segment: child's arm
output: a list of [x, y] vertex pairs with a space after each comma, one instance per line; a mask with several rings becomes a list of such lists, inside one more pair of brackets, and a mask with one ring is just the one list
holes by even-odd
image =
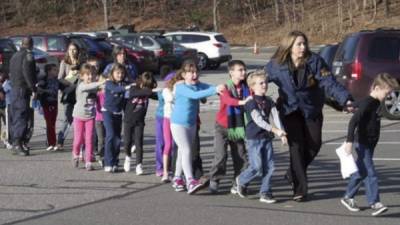
[[360, 107], [353, 115], [349, 122], [348, 126], [346, 142], [345, 147], [345, 151], [349, 154], [351, 154], [352, 150], [352, 145], [354, 141], [355, 137], [355, 131], [358, 127], [360, 121], [362, 117], [366, 110], [364, 106], [360, 106]]
[[148, 97], [152, 95], [153, 93], [151, 89], [145, 88], [137, 88], [132, 86], [130, 89], [129, 94], [129, 99], [135, 98], [138, 97]]
[[203, 89], [204, 87], [204, 89], [196, 91], [183, 84], [176, 85], [175, 90], [176, 95], [181, 95], [191, 99], [195, 99], [197, 100], [211, 96], [216, 94], [220, 91], [222, 90], [220, 86], [220, 85], [216, 87], [217, 86], [208, 85], [201, 83]]
[[245, 105], [246, 111], [250, 112], [250, 115], [253, 121], [261, 128], [267, 131], [275, 133], [277, 136], [281, 137], [287, 134], [284, 131], [277, 128], [273, 126], [265, 120], [264, 119], [262, 115], [255, 102], [254, 101], [250, 101], [252, 102], [249, 102]]
[[279, 116], [278, 112], [275, 106], [271, 109], [270, 120], [270, 121], [274, 121], [273, 122], [276, 127], [277, 131], [275, 131], [279, 134], [277, 134], [281, 139], [283, 145], [286, 145], [287, 143], [287, 139], [286, 134], [283, 127], [280, 119]]
[[230, 93], [229, 94], [229, 90], [225, 89], [226, 90], [223, 90], [220, 96], [220, 101], [225, 104], [229, 106], [238, 106], [245, 105], [248, 101], [252, 99], [251, 95], [250, 97], [249, 95], [246, 99], [242, 100], [232, 97]]
[[124, 93], [126, 90], [127, 89], [123, 86], [116, 85], [111, 81], [107, 81], [105, 87], [105, 89], [110, 91], [112, 93], [110, 94], [119, 93]]
[[80, 83], [77, 88], [79, 91], [83, 92], [87, 92], [95, 90], [99, 88], [104, 82], [94, 82], [92, 83], [87, 84], [83, 83]]

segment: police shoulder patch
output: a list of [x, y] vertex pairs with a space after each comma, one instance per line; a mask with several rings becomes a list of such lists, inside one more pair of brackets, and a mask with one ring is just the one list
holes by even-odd
[[331, 72], [329, 71], [330, 70], [324, 67], [322, 69], [321, 67], [320, 73], [322, 77], [325, 77], [331, 75]]

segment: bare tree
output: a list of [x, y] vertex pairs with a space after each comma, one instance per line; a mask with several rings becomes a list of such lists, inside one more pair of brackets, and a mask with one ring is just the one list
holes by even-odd
[[213, 28], [215, 32], [218, 32], [219, 29], [218, 24], [218, 6], [220, 2], [220, 0], [213, 0]]
[[389, 0], [383, 0], [384, 14], [387, 19], [389, 16]]
[[337, 5], [338, 15], [339, 29], [339, 33], [342, 34], [343, 30], [343, 0], [337, 0]]
[[108, 16], [107, 4], [107, 0], [102, 0], [103, 5], [104, 19], [104, 23], [105, 29], [108, 29], [109, 26], [108, 21], [109, 21]]
[[278, 25], [280, 23], [280, 19], [279, 12], [280, 14], [279, 7], [279, 0], [274, 0], [275, 16], [275, 21]]

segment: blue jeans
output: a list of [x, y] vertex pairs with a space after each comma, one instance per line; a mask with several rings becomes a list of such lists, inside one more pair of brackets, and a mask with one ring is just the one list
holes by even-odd
[[359, 145], [356, 150], [358, 156], [356, 162], [358, 169], [358, 171], [352, 174], [349, 181], [345, 195], [345, 198], [354, 198], [362, 183], [364, 182], [368, 204], [371, 205], [375, 203], [380, 201], [379, 195], [378, 180], [377, 175], [372, 158], [373, 158], [374, 149], [363, 145]]
[[269, 139], [250, 139], [252, 140], [246, 139], [246, 148], [248, 152], [249, 162], [249, 166], [240, 174], [238, 179], [240, 183], [237, 185], [245, 186], [255, 178], [257, 177], [261, 177], [262, 181], [260, 189], [260, 193], [271, 194], [271, 188], [270, 181], [275, 168], [274, 165], [273, 152], [272, 141]]
[[105, 141], [105, 151], [104, 160], [105, 166], [118, 166], [118, 159], [120, 151], [121, 139], [122, 116], [123, 115], [116, 115], [111, 112], [109, 112], [105, 111], [104, 113], [103, 111], [103, 117], [106, 136]]

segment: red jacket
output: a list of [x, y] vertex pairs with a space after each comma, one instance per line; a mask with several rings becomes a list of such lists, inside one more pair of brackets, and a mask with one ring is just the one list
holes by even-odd
[[227, 88], [225, 89], [219, 97], [220, 97], [220, 106], [219, 110], [216, 115], [216, 121], [217, 123], [225, 128], [228, 128], [228, 124], [227, 107], [230, 106], [239, 106], [239, 102], [241, 99], [234, 98]]

